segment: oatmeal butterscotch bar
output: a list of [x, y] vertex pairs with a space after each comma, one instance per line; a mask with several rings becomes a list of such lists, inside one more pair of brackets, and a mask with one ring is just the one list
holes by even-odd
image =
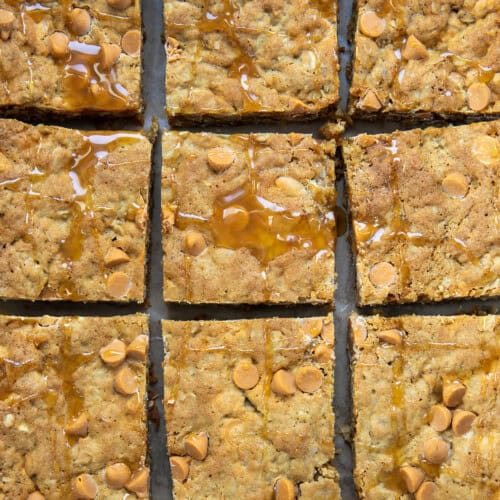
[[350, 112], [359, 116], [371, 118], [384, 114], [411, 119], [442, 117], [483, 117], [500, 115], [500, 9], [497, 1], [491, 0], [472, 2], [451, 2], [447, 0], [409, 2], [398, 0], [358, 0], [352, 84], [350, 91]]
[[281, 499], [292, 500], [297, 497], [312, 499], [339, 499], [338, 476], [332, 464], [334, 453], [334, 415], [332, 409], [333, 385], [333, 322], [331, 316], [322, 318], [189, 322], [163, 321], [166, 350], [164, 367], [165, 383], [165, 410], [170, 461], [175, 498], [210, 498]]
[[339, 97], [336, 0], [258, 0], [250, 2], [219, 0], [165, 0], [165, 28], [167, 40], [167, 74], [166, 79], [167, 101], [167, 113], [171, 123], [195, 122], [204, 123], [216, 121], [231, 122], [268, 119], [302, 120], [324, 115], [334, 107]]
[[359, 304], [363, 305], [393, 302], [435, 301], [452, 298], [495, 296], [500, 295], [500, 235], [498, 223], [499, 199], [498, 171], [500, 166], [500, 120], [457, 127], [420, 129], [377, 135], [360, 135], [346, 141], [343, 150], [346, 166], [356, 259]]
[[145, 405], [146, 397], [146, 374], [148, 338], [147, 316], [138, 315], [103, 318], [46, 316], [35, 318], [0, 316], [0, 467], [2, 478], [0, 482], [0, 497], [7, 499], [52, 500], [65, 498], [98, 499], [148, 498], [149, 472], [146, 463], [147, 430]]
[[335, 204], [334, 169], [334, 143], [317, 141], [308, 135], [292, 134], [221, 135], [202, 133], [167, 132], [163, 138], [162, 206], [163, 215], [164, 297], [166, 301], [201, 303], [296, 303], [301, 302], [324, 303], [333, 301], [335, 223], [333, 210]]
[[386, 318], [380, 316], [364, 317], [355, 315], [350, 319], [353, 350], [353, 395], [355, 435], [355, 481], [360, 498], [378, 500], [414, 498], [418, 500], [474, 498], [481, 499], [496, 499], [500, 490], [499, 446], [500, 384], [500, 316], [406, 316]]
[[105, 132], [72, 130], [57, 127], [33, 126], [12, 120], [0, 120], [0, 298], [10, 299], [90, 301], [134, 301], [143, 302], [145, 293], [145, 258], [148, 227], [148, 209], [151, 144], [142, 133], [127, 131]]
[[75, 115], [93, 113], [118, 114], [138, 114], [142, 111], [141, 90], [141, 33], [140, 0], [92, 0], [88, 1], [48, 0], [41, 2], [0, 0], [0, 110], [5, 113], [11, 111], [29, 116], [34, 112], [40, 115], [46, 112]]

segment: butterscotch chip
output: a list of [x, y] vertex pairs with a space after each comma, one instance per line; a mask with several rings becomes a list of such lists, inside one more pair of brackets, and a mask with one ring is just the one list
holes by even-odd
[[375, 12], [371, 11], [367, 11], [362, 13], [359, 19], [359, 28], [363, 34], [369, 37], [374, 38], [380, 36], [384, 31], [386, 23], [385, 19], [379, 17]]
[[88, 432], [88, 421], [89, 421], [87, 413], [82, 413], [69, 424], [65, 428], [66, 433], [70, 435], [79, 437], [83, 437], [87, 436]]
[[123, 366], [116, 374], [114, 380], [114, 387], [115, 391], [122, 395], [127, 396], [134, 394], [138, 391], [138, 386], [136, 377], [133, 371], [127, 366]]
[[106, 266], [110, 267], [124, 263], [130, 262], [130, 257], [122, 250], [118, 248], [112, 247], [107, 252], [104, 258], [104, 262]]
[[409, 35], [408, 39], [404, 48], [401, 53], [404, 58], [409, 60], [412, 59], [424, 59], [428, 57], [428, 52], [424, 44], [413, 35]]
[[115, 65], [118, 60], [121, 53], [121, 49], [119, 45], [107, 43], [103, 43], [100, 48], [100, 54], [99, 52], [100, 59], [100, 63], [101, 67], [105, 70], [109, 70], [113, 66]]
[[284, 369], [280, 369], [273, 375], [271, 385], [271, 390], [275, 393], [281, 395], [289, 396], [294, 394], [296, 390], [295, 378], [291, 373]]
[[66, 57], [69, 53], [69, 37], [65, 33], [59, 32], [55, 32], [49, 36], [49, 49], [51, 53], [54, 58], [58, 59]]
[[45, 500], [45, 496], [38, 491], [36, 491], [31, 493], [30, 493], [27, 498], [27, 500]]
[[442, 183], [442, 187], [444, 192], [451, 196], [462, 198], [467, 194], [468, 188], [469, 183], [466, 177], [462, 174], [458, 172], [454, 172], [449, 174], [443, 179]]
[[75, 8], [70, 12], [69, 17], [69, 27], [76, 35], [81, 36], [86, 35], [90, 30], [92, 21], [91, 17], [89, 13], [86, 9]]
[[361, 109], [369, 111], [377, 111], [382, 108], [382, 104], [376, 94], [371, 90], [367, 90], [363, 97], [360, 100], [357, 105]]
[[280, 176], [275, 181], [275, 185], [284, 193], [289, 196], [293, 196], [296, 197], [305, 195], [306, 190], [301, 182], [291, 177], [287, 176]]
[[223, 214], [222, 215], [224, 223], [225, 224], [235, 231], [241, 231], [247, 227], [250, 220], [250, 216], [247, 210], [243, 207], [234, 205], [236, 206], [231, 206], [223, 210]]
[[191, 231], [186, 234], [184, 241], [184, 250], [193, 256], [197, 256], [201, 254], [205, 249], [207, 245], [204, 236], [200, 233], [196, 231]]
[[122, 10], [126, 9], [132, 5], [133, 0], [107, 0], [108, 5], [113, 8], [118, 10]]
[[77, 476], [75, 480], [73, 485], [73, 489], [75, 496], [79, 499], [91, 500], [95, 499], [98, 493], [98, 488], [96, 482], [91, 475], [87, 474], [82, 474]]
[[12, 28], [15, 18], [14, 14], [9, 11], [4, 9], [0, 9], [0, 35], [1, 39], [5, 41], [9, 39]]
[[205, 459], [208, 453], [208, 435], [205, 433], [200, 433], [196, 434], [192, 434], [187, 437], [184, 442], [185, 449], [188, 454], [193, 458], [200, 461]]
[[125, 488], [130, 491], [136, 494], [139, 498], [143, 498], [147, 495], [149, 488], [149, 469], [145, 467], [141, 469], [134, 473], [130, 480], [125, 484]]
[[423, 454], [425, 458], [429, 463], [434, 464], [442, 464], [447, 460], [449, 452], [449, 446], [443, 439], [436, 437], [437, 438], [432, 438], [426, 441], [423, 446]]
[[443, 385], [442, 396], [444, 404], [448, 407], [453, 408], [459, 405], [462, 401], [466, 391], [466, 387], [458, 381], [454, 381], [450, 382], [445, 382]]
[[387, 329], [389, 330], [384, 330], [378, 333], [379, 339], [383, 341], [393, 345], [400, 346], [403, 344], [403, 340], [402, 331], [395, 329]]
[[435, 484], [429, 481], [424, 481], [421, 485], [415, 494], [415, 500], [434, 500], [437, 492], [437, 488]]
[[184, 482], [187, 478], [189, 474], [189, 466], [191, 458], [190, 457], [176, 456], [170, 456], [170, 464], [171, 472], [173, 479], [180, 482]]
[[107, 282], [107, 289], [109, 294], [113, 297], [117, 299], [122, 297], [126, 295], [130, 288], [131, 284], [129, 276], [125, 273], [121, 272], [114, 272], [108, 277]]
[[293, 482], [286, 478], [280, 478], [275, 482], [274, 489], [274, 500], [294, 500], [296, 497], [296, 491], [295, 486]]
[[331, 362], [332, 358], [332, 349], [327, 346], [323, 344], [319, 344], [315, 349], [314, 354], [314, 358], [317, 362], [324, 363]]
[[316, 391], [321, 387], [323, 380], [323, 375], [321, 371], [317, 368], [313, 366], [303, 366], [298, 369], [295, 374], [295, 381], [298, 388], [303, 392], [312, 393]]
[[233, 372], [232, 378], [236, 386], [242, 389], [247, 390], [251, 389], [256, 386], [259, 380], [260, 376], [257, 367], [249, 360], [243, 360], [238, 363]]
[[456, 435], [460, 436], [470, 431], [473, 422], [476, 417], [475, 413], [458, 409], [453, 412], [452, 427], [453, 430]]
[[472, 148], [472, 152], [475, 157], [482, 163], [486, 165], [492, 165], [500, 161], [500, 139], [493, 137], [485, 135], [481, 135], [474, 140]]
[[125, 484], [130, 480], [131, 474], [130, 468], [124, 463], [116, 463], [106, 467], [105, 474], [105, 478], [106, 482], [111, 488], [115, 489], [119, 489], [123, 488]]
[[393, 265], [387, 262], [380, 262], [371, 267], [369, 274], [369, 279], [374, 286], [379, 287], [391, 286], [395, 282], [396, 278], [396, 271]]
[[423, 481], [425, 476], [424, 472], [420, 469], [416, 467], [410, 466], [405, 466], [400, 468], [400, 474], [406, 485], [408, 492], [413, 493], [417, 490]]
[[489, 103], [491, 96], [491, 92], [487, 84], [480, 82], [478, 82], [471, 85], [467, 90], [467, 95], [469, 107], [474, 111], [480, 111], [487, 107]]
[[107, 345], [100, 349], [99, 353], [101, 358], [103, 362], [111, 366], [115, 367], [122, 363], [125, 359], [126, 355], [126, 346], [124, 342], [118, 339], [114, 339]]
[[207, 158], [209, 166], [216, 172], [226, 169], [232, 164], [235, 158], [233, 152], [223, 147], [217, 147], [210, 149], [207, 153]]
[[429, 414], [429, 423], [432, 428], [439, 432], [445, 431], [449, 426], [451, 422], [452, 418], [450, 410], [445, 406], [441, 404], [436, 404], [431, 407]]
[[125, 53], [131, 56], [136, 56], [140, 55], [141, 48], [142, 42], [142, 35], [140, 30], [135, 29], [127, 31], [122, 37], [121, 42], [122, 49]]
[[313, 320], [309, 322], [309, 332], [311, 337], [314, 338], [316, 337], [322, 332], [323, 328], [323, 323], [322, 319], [318, 318]]
[[127, 357], [138, 360], [142, 361], [146, 361], [149, 340], [147, 335], [139, 335], [128, 345], [126, 349], [126, 353]]

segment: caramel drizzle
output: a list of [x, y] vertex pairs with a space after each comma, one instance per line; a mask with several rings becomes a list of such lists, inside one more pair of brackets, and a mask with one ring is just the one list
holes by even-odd
[[[393, 470], [388, 472], [383, 470], [379, 472], [376, 480], [383, 484], [385, 488], [402, 494], [406, 489], [399, 473], [399, 469], [409, 461], [406, 453], [406, 447], [411, 438], [407, 430], [405, 411], [401, 411], [405, 406], [405, 393], [403, 380], [406, 352], [441, 350], [445, 351], [454, 350], [465, 350], [476, 349], [480, 352], [488, 352], [487, 356], [481, 360], [479, 370], [472, 370], [472, 373], [486, 373], [491, 371], [493, 366], [498, 360], [498, 347], [490, 347], [486, 344], [472, 345], [460, 344], [452, 342], [409, 342], [405, 340], [401, 346], [388, 346], [387, 348], [397, 351], [397, 356], [392, 363], [392, 387], [391, 410], [392, 432], [395, 437], [395, 443], [388, 447], [367, 447], [371, 453], [386, 454], [392, 457]], [[447, 474], [453, 473], [447, 464], [436, 465], [429, 463], [422, 457], [417, 457], [418, 465], [431, 479], [436, 480], [445, 469]], [[463, 372], [448, 373], [445, 378], [452, 380], [461, 380], [471, 375], [471, 370]], [[381, 368], [387, 366], [379, 363], [370, 363], [356, 362], [356, 367]], [[397, 319], [392, 326], [401, 331], [405, 330], [401, 320]], [[416, 465], [412, 461], [409, 465]]]
[[[325, 214], [316, 215], [293, 212], [259, 195], [259, 179], [255, 164], [255, 155], [265, 148], [251, 136], [233, 136], [230, 140], [243, 144], [246, 149], [248, 176], [247, 181], [236, 189], [217, 198], [212, 206], [212, 216], [207, 218], [194, 214], [177, 211], [175, 225], [178, 229], [185, 230], [193, 227], [210, 234], [216, 247], [235, 250], [245, 248], [259, 261], [261, 267], [262, 287], [266, 301], [270, 299], [272, 290], [267, 281], [269, 265], [276, 258], [294, 249], [301, 250], [314, 251], [316, 258], [320, 258], [324, 252], [333, 251], [335, 243], [335, 217], [333, 209]], [[244, 208], [249, 215], [249, 223], [243, 230], [235, 230], [225, 219], [226, 210], [233, 207]], [[185, 279], [190, 281], [192, 260], [185, 257]], [[191, 300], [190, 284], [187, 283], [186, 289]]]

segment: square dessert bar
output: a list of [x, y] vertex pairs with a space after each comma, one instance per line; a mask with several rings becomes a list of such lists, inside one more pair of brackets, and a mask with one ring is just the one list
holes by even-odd
[[355, 315], [350, 319], [353, 349], [353, 410], [355, 429], [355, 483], [361, 499], [381, 500], [414, 498], [418, 500], [441, 499], [497, 499], [500, 488], [499, 448], [500, 436], [498, 425], [500, 406], [500, 316], [442, 316], [360, 317]]
[[141, 25], [140, 0], [90, 0], [86, 1], [48, 0], [41, 2], [0, 0], [0, 110], [4, 113], [11, 111], [29, 116], [34, 112], [41, 116], [46, 112], [75, 115], [92, 113], [105, 114], [138, 114], [142, 111], [141, 88]]
[[477, 117], [500, 116], [500, 9], [497, 1], [455, 2], [444, 0], [411, 2], [398, 0], [358, 0], [352, 82], [350, 93], [350, 113], [367, 118], [375, 118], [381, 114], [410, 119], [427, 119], [435, 117]]
[[145, 277], [151, 144], [142, 133], [127, 131], [104, 132], [71, 130], [57, 127], [33, 126], [13, 120], [0, 120], [0, 298], [9, 299], [91, 301], [132, 301], [143, 302], [145, 293]]
[[337, 474], [332, 464], [334, 455], [334, 415], [332, 409], [333, 387], [333, 325], [332, 317], [297, 319], [276, 318], [255, 320], [190, 322], [163, 321], [166, 352], [164, 367], [165, 385], [164, 399], [169, 453], [175, 498], [196, 498], [293, 499], [297, 497], [312, 499], [339, 499], [339, 490]]
[[500, 166], [500, 120], [458, 127], [418, 129], [379, 135], [360, 135], [344, 142], [343, 154], [347, 167], [347, 179], [353, 229], [353, 242], [356, 258], [358, 297], [360, 305], [396, 302], [439, 301], [444, 299], [489, 296], [498, 296], [500, 292], [500, 235], [498, 223], [499, 199], [498, 173]]
[[105, 318], [75, 317], [44, 317], [35, 318], [0, 316], [0, 468], [2, 479], [0, 483], [0, 497], [5, 499], [52, 500], [66, 498], [95, 499], [147, 498], [149, 489], [149, 473], [146, 461], [147, 428], [145, 411], [148, 336], [147, 315], [138, 314]]
[[324, 303], [333, 301], [335, 222], [334, 218], [335, 192], [334, 179], [335, 173], [334, 142], [318, 142], [309, 135], [290, 134], [220, 135], [204, 133], [167, 132], [163, 138], [162, 206], [163, 217], [164, 297], [166, 301], [201, 303], [291, 303], [303, 302]]
[[166, 88], [167, 92], [167, 113], [171, 123], [198, 122], [202, 123], [216, 121], [231, 122], [266, 119], [305, 120], [324, 115], [333, 109], [339, 98], [337, 27], [337, 0], [258, 0], [254, 1], [234, 0], [165, 0], [165, 21], [167, 60]]

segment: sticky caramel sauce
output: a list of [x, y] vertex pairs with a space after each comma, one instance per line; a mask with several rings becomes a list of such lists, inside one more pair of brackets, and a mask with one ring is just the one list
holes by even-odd
[[75, 111], [98, 109], [102, 110], [117, 111], [129, 109], [132, 105], [128, 91], [119, 83], [115, 67], [104, 70], [100, 63], [101, 48], [97, 45], [93, 45], [72, 40], [69, 44], [70, 56], [64, 66], [64, 71], [62, 79], [62, 88], [64, 96], [64, 106]]

